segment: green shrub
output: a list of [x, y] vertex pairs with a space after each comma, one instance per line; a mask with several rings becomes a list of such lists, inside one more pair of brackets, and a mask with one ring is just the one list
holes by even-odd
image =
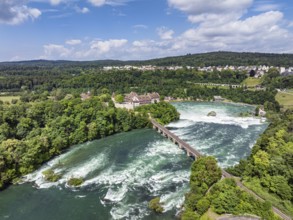
[[72, 178], [74, 177], [70, 178], [67, 182], [67, 183], [69, 186], [73, 186], [76, 187], [81, 185], [84, 181], [82, 178]]
[[197, 212], [201, 215], [203, 214], [209, 209], [210, 205], [210, 201], [208, 199], [204, 198], [203, 198], [199, 200], [196, 205]]
[[42, 172], [42, 173], [44, 177], [45, 180], [51, 182], [57, 182], [61, 177], [61, 175], [59, 174], [53, 173], [55, 172], [51, 169], [49, 169]]
[[160, 199], [161, 198], [157, 197], [155, 198], [150, 201], [148, 206], [150, 206], [148, 207], [158, 213], [162, 213], [164, 211], [164, 207], [163, 209], [161, 202], [160, 204]]
[[181, 216], [181, 220], [199, 220], [200, 218], [200, 217], [197, 213], [192, 210], [188, 209], [189, 210], [185, 210]]

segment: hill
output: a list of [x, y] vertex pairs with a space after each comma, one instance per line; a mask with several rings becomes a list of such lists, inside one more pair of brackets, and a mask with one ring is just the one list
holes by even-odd
[[12, 66], [36, 66], [40, 67], [59, 66], [65, 66], [94, 67], [108, 66], [131, 65], [146, 65], [169, 66], [220, 66], [233, 65], [237, 66], [256, 65], [281, 66], [290, 67], [288, 66], [293, 66], [293, 54], [284, 54], [262, 53], [253, 53], [245, 52], [241, 53], [237, 52], [223, 52], [215, 52], [196, 54], [189, 54], [182, 56], [178, 56], [161, 58], [148, 60], [138, 61], [133, 60], [131, 61], [109, 60], [85, 61], [72, 61], [60, 60], [56, 61], [42, 60], [22, 61], [14, 62], [0, 62], [0, 68]]
[[178, 65], [185, 66], [219, 66], [233, 65], [237, 66], [256, 65], [281, 66], [293, 66], [293, 54], [281, 54], [259, 53], [250, 53], [246, 52], [242, 53], [234, 52], [210, 52], [212, 53], [192, 54], [194, 55], [189, 54], [184, 56], [168, 57], [159, 59], [155, 59], [144, 62], [147, 63], [160, 66]]

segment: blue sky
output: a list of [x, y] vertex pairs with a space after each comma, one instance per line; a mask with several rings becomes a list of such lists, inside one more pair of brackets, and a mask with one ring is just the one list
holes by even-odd
[[106, 59], [137, 60], [185, 54], [224, 50], [229, 51], [271, 52], [282, 53], [293, 53], [293, 1], [288, 0], [157, 0], [0, 0], [0, 61], [28, 60], [32, 59], [69, 60], [89, 60]]

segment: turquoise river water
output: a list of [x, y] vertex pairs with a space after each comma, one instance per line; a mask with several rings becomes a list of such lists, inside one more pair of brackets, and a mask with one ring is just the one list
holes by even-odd
[[[45, 164], [38, 170], [24, 177], [24, 184], [14, 185], [0, 193], [0, 219], [17, 220], [85, 220], [132, 219], [174, 219], [184, 201], [184, 195], [188, 190], [190, 168], [192, 160], [186, 156], [184, 152], [171, 142], [151, 129], [142, 129], [116, 135], [99, 140], [71, 147], [68, 151]], [[219, 103], [173, 103], [181, 114], [180, 120], [167, 126], [170, 130], [204, 154], [213, 155], [218, 159], [220, 166], [225, 167], [236, 164], [240, 159], [248, 156], [253, 145], [258, 137], [266, 128], [268, 124], [258, 118], [250, 117], [242, 118], [238, 116], [240, 112], [253, 111], [253, 107]], [[164, 205], [164, 212], [161, 216], [153, 213], [147, 207], [149, 199], [159, 196]], [[52, 168], [56, 172], [62, 174], [62, 178], [56, 183], [50, 183], [45, 181], [42, 176], [42, 171]], [[77, 189], [67, 186], [66, 181], [71, 177], [81, 177], [86, 181]], [[211, 111], [216, 111], [217, 117], [208, 117], [207, 114]]]

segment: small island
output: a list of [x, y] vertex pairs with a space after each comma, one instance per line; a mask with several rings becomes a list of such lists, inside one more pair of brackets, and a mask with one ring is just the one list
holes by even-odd
[[70, 178], [67, 182], [68, 185], [72, 187], [77, 187], [81, 185], [84, 181], [83, 178], [77, 178], [71, 177], [73, 178]]
[[157, 213], [162, 213], [164, 210], [163, 206], [162, 208], [162, 203], [160, 203], [160, 197], [157, 197], [153, 199], [149, 202], [149, 205], [148, 205], [150, 209], [151, 209]]
[[45, 180], [51, 182], [57, 182], [61, 177], [61, 175], [60, 174], [56, 174], [52, 169], [49, 169], [42, 172], [42, 173]]
[[210, 116], [215, 117], [217, 115], [215, 111], [212, 111], [208, 113], [207, 116]]

